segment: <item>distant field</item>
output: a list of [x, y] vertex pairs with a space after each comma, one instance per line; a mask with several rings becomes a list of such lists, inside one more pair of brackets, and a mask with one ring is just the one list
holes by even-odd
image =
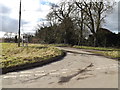
[[25, 64], [32, 63], [45, 60], [61, 55], [63, 52], [60, 50], [54, 47], [51, 47], [47, 45], [35, 44], [29, 44], [29, 46], [27, 47], [17, 47], [17, 44], [13, 43], [2, 43], [2, 57], [0, 57], [1, 60], [0, 61], [1, 65], [0, 63], [0, 68], [6, 68], [10, 67], [17, 66]]
[[95, 50], [90, 52], [98, 54], [108, 57], [118, 59], [120, 59], [120, 49], [114, 48], [107, 48], [99, 47], [95, 47], [81, 46], [72, 46], [75, 48], [84, 49], [91, 50]]

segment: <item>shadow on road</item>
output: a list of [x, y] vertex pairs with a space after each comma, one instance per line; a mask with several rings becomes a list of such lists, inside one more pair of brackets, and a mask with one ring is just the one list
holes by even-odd
[[89, 71], [90, 70], [86, 70], [90, 67], [93, 67], [94, 65], [92, 63], [83, 69], [78, 69], [80, 70], [76, 73], [72, 75], [64, 77], [61, 77], [59, 82], [58, 83], [60, 84], [68, 82], [74, 77], [80, 74], [81, 73]]

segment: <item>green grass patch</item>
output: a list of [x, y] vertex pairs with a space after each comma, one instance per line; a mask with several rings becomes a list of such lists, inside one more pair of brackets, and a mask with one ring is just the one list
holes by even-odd
[[100, 47], [96, 47], [84, 46], [75, 46], [77, 45], [73, 46], [73, 48], [83, 49], [94, 50], [107, 51], [119, 51], [120, 49], [114, 48], [108, 48]]
[[1, 65], [0, 63], [0, 68], [6, 68], [16, 66], [25, 65], [23, 64], [33, 63], [45, 60], [48, 60], [49, 59], [63, 54], [64, 53], [60, 50], [54, 47], [51, 47], [47, 45], [37, 44], [29, 44], [29, 46], [27, 47], [17, 47], [17, 44], [13, 43], [2, 43], [2, 57], [0, 57], [1, 60], [0, 61]]
[[95, 53], [108, 57], [118, 59], [120, 59], [120, 51], [92, 51], [90, 52]]
[[120, 49], [116, 48], [108, 48], [100, 47], [96, 47], [82, 46], [72, 46], [75, 48], [81, 49], [92, 50], [90, 52], [94, 53], [108, 57], [118, 59], [120, 58]]

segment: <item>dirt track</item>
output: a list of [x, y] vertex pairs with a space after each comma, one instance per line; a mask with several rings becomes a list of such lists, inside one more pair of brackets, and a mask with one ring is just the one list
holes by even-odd
[[18, 72], [14, 72], [3, 75], [2, 76], [2, 83], [3, 83], [2, 87], [5, 88], [46, 88], [118, 88], [118, 62], [112, 59], [109, 59], [101, 56], [97, 56], [91, 53], [83, 51], [79, 49], [69, 48], [59, 48], [67, 51], [67, 55], [61, 60], [56, 62], [51, 63], [51, 64], [40, 67], [35, 68]]

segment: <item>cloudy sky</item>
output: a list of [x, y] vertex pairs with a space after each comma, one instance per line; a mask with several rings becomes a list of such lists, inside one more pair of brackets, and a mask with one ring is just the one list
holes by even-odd
[[[62, 0], [22, 0], [22, 20], [21, 24], [22, 22], [21, 29], [22, 29], [21, 32], [24, 33], [30, 32], [33, 33], [35, 32], [35, 28], [37, 27], [37, 24], [43, 24], [41, 23], [46, 22], [45, 20], [46, 16], [50, 9], [50, 5], [51, 3], [56, 4], [60, 2]], [[17, 33], [18, 31], [18, 26], [19, 10], [19, 0], [0, 0], [0, 35], [1, 37], [4, 33], [2, 32], [12, 32]], [[110, 15], [106, 18], [106, 22], [107, 22], [104, 26], [104, 27], [109, 29], [114, 32], [118, 32], [118, 5], [116, 5], [114, 9], [112, 14], [108, 14]], [[120, 0], [116, 0], [117, 2]]]

